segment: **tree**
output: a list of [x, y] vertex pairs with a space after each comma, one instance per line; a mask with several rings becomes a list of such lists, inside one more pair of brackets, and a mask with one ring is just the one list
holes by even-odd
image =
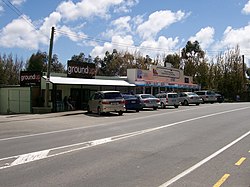
[[32, 54], [32, 55], [28, 61], [26, 65], [26, 70], [29, 71], [38, 71], [45, 72], [47, 71], [47, 67], [48, 57], [47, 53], [45, 52], [38, 51], [36, 54]]
[[172, 64], [173, 67], [179, 69], [181, 66], [181, 57], [179, 55], [175, 53], [176, 54], [171, 54], [167, 55], [165, 59], [164, 60], [164, 65], [165, 67], [167, 62], [168, 63]]
[[226, 97], [233, 100], [235, 99], [236, 95], [241, 95], [245, 90], [246, 79], [242, 72], [244, 68], [243, 67], [242, 56], [240, 55], [240, 51], [239, 46], [236, 46], [235, 49], [228, 50], [224, 55], [220, 53], [217, 58], [216, 70], [218, 70], [216, 75], [220, 77], [218, 78], [217, 79], [217, 85], [216, 89], [220, 90], [225, 96]]
[[8, 55], [8, 57], [5, 53], [2, 57], [0, 54], [0, 86], [1, 84], [6, 85], [17, 85], [19, 84], [19, 80], [20, 72], [22, 69], [24, 64], [22, 60], [19, 60], [16, 56], [14, 60], [13, 57], [13, 55], [11, 54]]
[[82, 51], [79, 55], [73, 55], [71, 58], [72, 61], [77, 62], [82, 62], [82, 63], [86, 62], [85, 59], [85, 55]]
[[55, 53], [52, 58], [51, 68], [51, 72], [61, 73], [65, 73], [65, 67], [59, 60], [57, 55]]
[[205, 53], [201, 48], [198, 41], [193, 42], [193, 43], [190, 41], [189, 40], [184, 48], [183, 48], [181, 52], [182, 54], [182, 58], [184, 61], [184, 74], [186, 75], [195, 77], [197, 72], [197, 67], [200, 63], [200, 62], [204, 61], [205, 55]]

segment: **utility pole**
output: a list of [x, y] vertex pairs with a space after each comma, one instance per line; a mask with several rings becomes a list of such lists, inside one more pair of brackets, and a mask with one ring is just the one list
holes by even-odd
[[244, 59], [244, 55], [242, 55], [242, 59], [243, 69], [242, 67], [243, 71], [243, 77], [245, 80], [245, 66]]
[[49, 50], [48, 62], [47, 69], [47, 76], [46, 83], [45, 98], [45, 107], [49, 107], [49, 93], [50, 77], [50, 72], [51, 66], [52, 56], [53, 44], [54, 36], [55, 28], [53, 27], [52, 26], [51, 33], [50, 43]]

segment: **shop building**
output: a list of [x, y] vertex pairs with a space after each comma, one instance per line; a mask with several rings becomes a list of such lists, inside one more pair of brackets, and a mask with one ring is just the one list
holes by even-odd
[[0, 88], [0, 114], [13, 113], [40, 113], [44, 111], [46, 84], [49, 84], [49, 96], [48, 100], [49, 104], [49, 112], [56, 112], [65, 111], [64, 103], [63, 101], [65, 97], [71, 96], [74, 109], [79, 110], [86, 109], [89, 97], [96, 91], [103, 90], [117, 90], [123, 93], [149, 93], [154, 95], [164, 91], [180, 91], [187, 90], [191, 91], [200, 89], [198, 85], [193, 83], [193, 78], [189, 76], [185, 76], [181, 70], [170, 67], [151, 66], [149, 70], [131, 69], [127, 69], [127, 77], [111, 77], [95, 76], [95, 69], [94, 64], [85, 63], [77, 63], [69, 61], [68, 63], [67, 74], [57, 74], [51, 73], [51, 75], [48, 79], [45, 73], [42, 76], [40, 72], [21, 72], [20, 79], [20, 86], [16, 87]]

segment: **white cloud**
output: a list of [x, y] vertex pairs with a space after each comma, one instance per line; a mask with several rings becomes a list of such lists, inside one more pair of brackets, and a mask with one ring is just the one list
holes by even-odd
[[63, 17], [67, 19], [68, 20], [76, 20], [80, 18], [86, 18], [94, 16], [105, 18], [109, 17], [108, 11], [111, 6], [113, 6], [121, 4], [124, 1], [122, 0], [83, 0], [77, 3], [75, 3], [70, 0], [71, 1], [65, 1], [62, 3], [57, 7], [57, 11], [61, 13]]
[[163, 10], [165, 11], [157, 11], [155, 12], [150, 15], [148, 20], [140, 25], [139, 25], [137, 29], [137, 33], [144, 39], [152, 38], [156, 36], [162, 29], [166, 28], [172, 24], [185, 18], [185, 13], [181, 11], [179, 11], [175, 13], [168, 10]]
[[250, 14], [250, 0], [246, 3], [248, 4], [245, 4], [244, 8], [242, 10], [243, 15], [244, 14], [248, 14], [246, 15]]
[[224, 33], [224, 37], [222, 41], [222, 43], [225, 47], [227, 45], [234, 46], [234, 47], [238, 44], [242, 47], [250, 47], [250, 34], [249, 36], [250, 30], [250, 25], [248, 25], [246, 26], [238, 29], [234, 29], [231, 27], [227, 27], [227, 28]]
[[147, 40], [141, 43], [140, 47], [139, 47], [141, 52], [145, 54], [149, 55], [153, 57], [157, 55], [157, 54], [170, 53], [174, 53], [172, 52], [176, 51], [176, 45], [178, 44], [179, 40], [177, 37], [173, 39], [174, 38], [167, 38], [163, 36], [161, 36], [157, 39], [159, 40]]
[[54, 12], [47, 17], [43, 20], [43, 23], [40, 28], [36, 28], [32, 25], [34, 25], [30, 19], [26, 16], [22, 16], [17, 19], [15, 19], [4, 27], [0, 32], [0, 42], [1, 40], [0, 46], [5, 47], [15, 47], [29, 49], [39, 49], [39, 45], [42, 44], [48, 45], [52, 26], [57, 26], [61, 19], [60, 13]]
[[123, 37], [119, 36], [113, 36], [111, 42], [105, 42], [102, 47], [99, 45], [94, 48], [91, 52], [91, 56], [95, 56], [104, 57], [106, 51], [112, 52], [114, 50], [112, 49], [117, 49], [119, 51], [131, 51], [131, 52], [135, 50], [135, 48], [133, 40], [131, 35], [128, 35]]
[[4, 13], [4, 9], [3, 6], [0, 5], [0, 15], [3, 11]]
[[[60, 29], [61, 32], [67, 33], [67, 35], [69, 38], [71, 40], [75, 42], [79, 42], [83, 40], [83, 39], [87, 37], [87, 35], [81, 32], [76, 32], [71, 29], [73, 28], [68, 27], [64, 25], [64, 27], [63, 25]], [[57, 33], [57, 36], [59, 37], [62, 35], [59, 33]]]
[[[39, 34], [34, 28], [34, 27], [22, 18], [19, 18], [14, 20], [1, 30], [0, 35], [0, 42], [1, 40], [0, 46], [5, 47], [16, 47], [30, 49], [38, 49], [39, 39]], [[28, 20], [29, 20], [29, 18], [25, 18]]]
[[132, 7], [138, 4], [139, 2], [139, 0], [125, 0], [119, 7], [115, 8], [114, 12], [119, 13], [119, 12], [123, 12], [126, 13], [131, 12], [131, 7]]
[[198, 41], [202, 49], [208, 48], [214, 41], [214, 32], [215, 34], [214, 28], [210, 27], [205, 27], [207, 28], [203, 28], [197, 33], [196, 34], [196, 35], [189, 38], [189, 41], [195, 42], [193, 41]]
[[25, 0], [13, 0], [10, 2], [14, 5], [20, 5], [25, 2], [27, 1]]
[[126, 17], [121, 17], [111, 22], [110, 26], [111, 28], [106, 31], [106, 33], [101, 34], [105, 37], [111, 38], [115, 35], [119, 35], [124, 36], [131, 32], [131, 27], [129, 22], [131, 21], [131, 17], [129, 16], [124, 16]]
[[250, 59], [250, 55], [248, 55], [249, 50], [250, 46], [250, 34], [249, 36], [250, 30], [250, 25], [248, 25], [242, 28], [234, 29], [231, 27], [227, 27], [225, 31], [224, 30], [224, 35], [221, 41], [217, 42], [215, 46], [214, 45], [214, 50], [218, 51], [221, 50], [225, 50], [229, 49], [234, 48], [238, 45], [239, 45], [241, 52], [246, 53], [245, 56]]
[[102, 58], [104, 55], [106, 51], [112, 52], [114, 50], [112, 49], [117, 49], [119, 51], [127, 51], [131, 53], [138, 52], [138, 51], [144, 56], [148, 55], [153, 58], [160, 54], [172, 53], [179, 50], [175, 48], [179, 41], [178, 38], [167, 38], [163, 36], [161, 36], [156, 40], [149, 40], [142, 42], [139, 46], [135, 46], [133, 39], [131, 35], [128, 35], [123, 37], [119, 36], [113, 36], [112, 38], [112, 42], [107, 42], [102, 45], [103, 46], [99, 45], [94, 48], [91, 53], [91, 56], [98, 56]]

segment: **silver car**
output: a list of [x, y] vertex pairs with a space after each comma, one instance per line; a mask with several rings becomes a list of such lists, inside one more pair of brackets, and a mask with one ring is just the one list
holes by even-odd
[[162, 93], [156, 94], [156, 97], [160, 99], [160, 102], [161, 108], [166, 108], [166, 106], [175, 106], [173, 107], [178, 108], [179, 106], [178, 94], [176, 93], [171, 92], [167, 93], [163, 92], [165, 93]]
[[103, 113], [112, 112], [116, 112], [120, 115], [122, 115], [125, 110], [125, 101], [120, 92], [118, 91], [98, 91], [92, 95], [88, 103], [88, 105], [87, 109], [89, 113], [95, 112], [96, 113], [99, 115], [101, 115]]
[[203, 102], [201, 97], [196, 94], [197, 93], [189, 92], [183, 92], [179, 93], [179, 101], [182, 105], [186, 105], [186, 106], [190, 104], [194, 104], [198, 105]]
[[150, 94], [137, 94], [136, 97], [139, 98], [141, 105], [141, 109], [146, 108], [154, 108], [152, 109], [157, 110], [160, 104], [160, 100], [154, 96]]
[[210, 90], [201, 90], [199, 91], [195, 91], [195, 93], [201, 97], [204, 104], [205, 103], [213, 103], [217, 102], [217, 98], [215, 94], [216, 93]]

